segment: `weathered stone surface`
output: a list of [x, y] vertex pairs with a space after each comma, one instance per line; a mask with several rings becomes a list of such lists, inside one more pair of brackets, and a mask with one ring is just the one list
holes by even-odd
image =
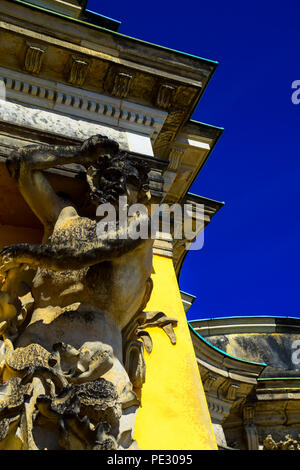
[[[152, 350], [151, 337], [145, 328], [158, 326], [163, 328], [174, 345], [176, 341], [173, 327], [177, 322], [160, 312], [143, 312], [152, 292], [152, 239], [133, 239], [127, 235], [128, 228], [117, 227], [104, 238], [97, 236], [96, 209], [102, 203], [118, 204], [120, 195], [126, 195], [130, 204], [149, 201], [148, 165], [138, 161], [130, 162], [114, 140], [96, 134], [77, 146], [29, 146], [13, 152], [6, 162], [11, 176], [18, 182], [21, 193], [44, 226], [44, 243], [39, 245], [21, 244], [5, 247], [0, 254], [0, 273], [3, 281], [0, 307], [1, 333], [4, 341], [0, 353], [3, 389], [0, 401], [0, 448], [7, 448], [12, 439], [12, 432], [17, 438], [13, 448], [30, 449], [132, 449], [137, 447], [133, 436], [135, 418], [139, 402], [132, 386], [141, 387], [145, 379], [145, 365], [143, 361], [143, 347], [139, 349], [137, 369], [133, 355], [123, 359], [125, 341], [130, 342], [142, 339], [148, 352]], [[76, 204], [55, 193], [41, 171], [56, 165], [74, 163], [82, 165], [87, 192], [85, 198]]]
[[86, 121], [71, 118], [66, 116], [62, 116], [56, 113], [49, 111], [27, 107], [22, 105], [6, 101], [0, 100], [0, 117], [2, 121], [16, 124], [22, 126], [47, 131], [50, 127], [53, 134], [61, 135], [72, 138], [80, 139], [84, 140], [96, 134], [102, 133], [112, 139], [116, 139], [123, 150], [129, 150], [126, 133], [104, 126], [90, 123]]
[[299, 440], [295, 439], [293, 439], [291, 435], [286, 435], [283, 441], [275, 442], [270, 433], [264, 440], [263, 443], [263, 450], [300, 450], [300, 444]]

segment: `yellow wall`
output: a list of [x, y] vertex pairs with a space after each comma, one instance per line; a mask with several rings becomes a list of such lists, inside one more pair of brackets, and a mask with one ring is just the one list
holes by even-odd
[[152, 295], [146, 310], [151, 311], [161, 310], [168, 316], [178, 319], [178, 325], [175, 329], [177, 344], [173, 346], [163, 330], [157, 327], [148, 329], [153, 341], [153, 350], [149, 355], [145, 350], [146, 369], [146, 382], [142, 387], [141, 406], [137, 415], [135, 430], [135, 438], [141, 450], [170, 450], [217, 449], [217, 446], [197, 365], [178, 285], [171, 259], [155, 255], [153, 260], [154, 272], [152, 276], [154, 287]]

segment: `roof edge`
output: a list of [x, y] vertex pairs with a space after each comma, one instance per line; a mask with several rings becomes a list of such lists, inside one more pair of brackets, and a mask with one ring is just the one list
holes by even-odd
[[234, 316], [230, 316], [210, 317], [196, 319], [190, 320], [188, 321], [192, 323], [195, 322], [207, 321], [220, 320], [224, 319], [224, 320], [237, 319], [241, 319], [254, 318], [252, 319], [259, 318], [263, 318], [284, 319], [292, 319], [300, 321], [300, 316], [280, 315], [243, 315], [245, 316], [239, 315], [236, 316], [232, 315]]
[[[216, 68], [219, 62], [201, 57], [188, 53], [174, 49], [152, 43], [120, 33], [111, 29], [106, 28], [95, 24], [89, 23], [86, 21], [68, 16], [61, 13], [56, 12], [30, 3], [23, 0], [6, 0], [8, 1], [22, 5], [37, 10], [41, 11], [54, 16], [58, 16], [69, 21], [82, 24], [84, 26], [108, 32], [120, 37], [123, 37], [141, 44], [144, 44], [157, 49], [161, 49], [167, 52], [171, 52], [180, 55], [194, 59], [197, 61], [205, 63], [210, 65]], [[93, 12], [93, 14], [98, 15], [97, 13]], [[103, 16], [104, 19], [108, 17]]]

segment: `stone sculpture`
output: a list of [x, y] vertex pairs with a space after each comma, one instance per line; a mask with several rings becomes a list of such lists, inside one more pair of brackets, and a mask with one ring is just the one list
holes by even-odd
[[[263, 443], [263, 450], [300, 450], [300, 445], [299, 440], [293, 438], [291, 435], [287, 434], [284, 438], [284, 440], [280, 440], [279, 442], [275, 442], [275, 441], [270, 433], [264, 438]], [[299, 435], [298, 438], [300, 437]]]
[[[150, 198], [148, 174], [149, 168], [142, 162], [130, 160], [113, 140], [97, 135], [76, 146], [28, 146], [13, 152], [6, 162], [11, 176], [16, 179], [23, 197], [44, 226], [44, 236], [41, 245], [20, 244], [4, 248], [0, 254], [2, 285], [0, 293], [0, 333], [3, 341], [0, 350], [0, 449], [137, 449], [133, 434], [135, 417], [139, 406], [136, 391], [145, 381], [144, 343], [148, 353], [152, 348], [151, 338], [146, 327], [161, 326], [175, 345], [176, 340], [173, 328], [177, 320], [168, 318], [161, 312], [144, 312], [151, 293], [152, 252], [153, 240], [133, 239], [125, 235], [128, 228], [117, 227], [114, 234], [108, 233], [106, 238], [100, 240], [97, 234], [96, 206], [109, 202], [117, 207], [118, 197], [126, 194], [129, 205], [138, 202], [149, 205]], [[85, 171], [86, 200], [72, 201], [55, 193], [42, 170], [69, 163], [79, 163]]]

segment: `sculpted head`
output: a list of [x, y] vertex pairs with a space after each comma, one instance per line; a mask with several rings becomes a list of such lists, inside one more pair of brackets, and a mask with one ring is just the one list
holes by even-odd
[[144, 161], [135, 161], [129, 160], [126, 152], [120, 152], [115, 156], [105, 155], [99, 159], [97, 163], [87, 167], [86, 176], [90, 192], [90, 198], [95, 205], [110, 203], [117, 206], [120, 196], [127, 196], [128, 204], [141, 203], [145, 204], [150, 200], [149, 181], [148, 174], [151, 168]]

